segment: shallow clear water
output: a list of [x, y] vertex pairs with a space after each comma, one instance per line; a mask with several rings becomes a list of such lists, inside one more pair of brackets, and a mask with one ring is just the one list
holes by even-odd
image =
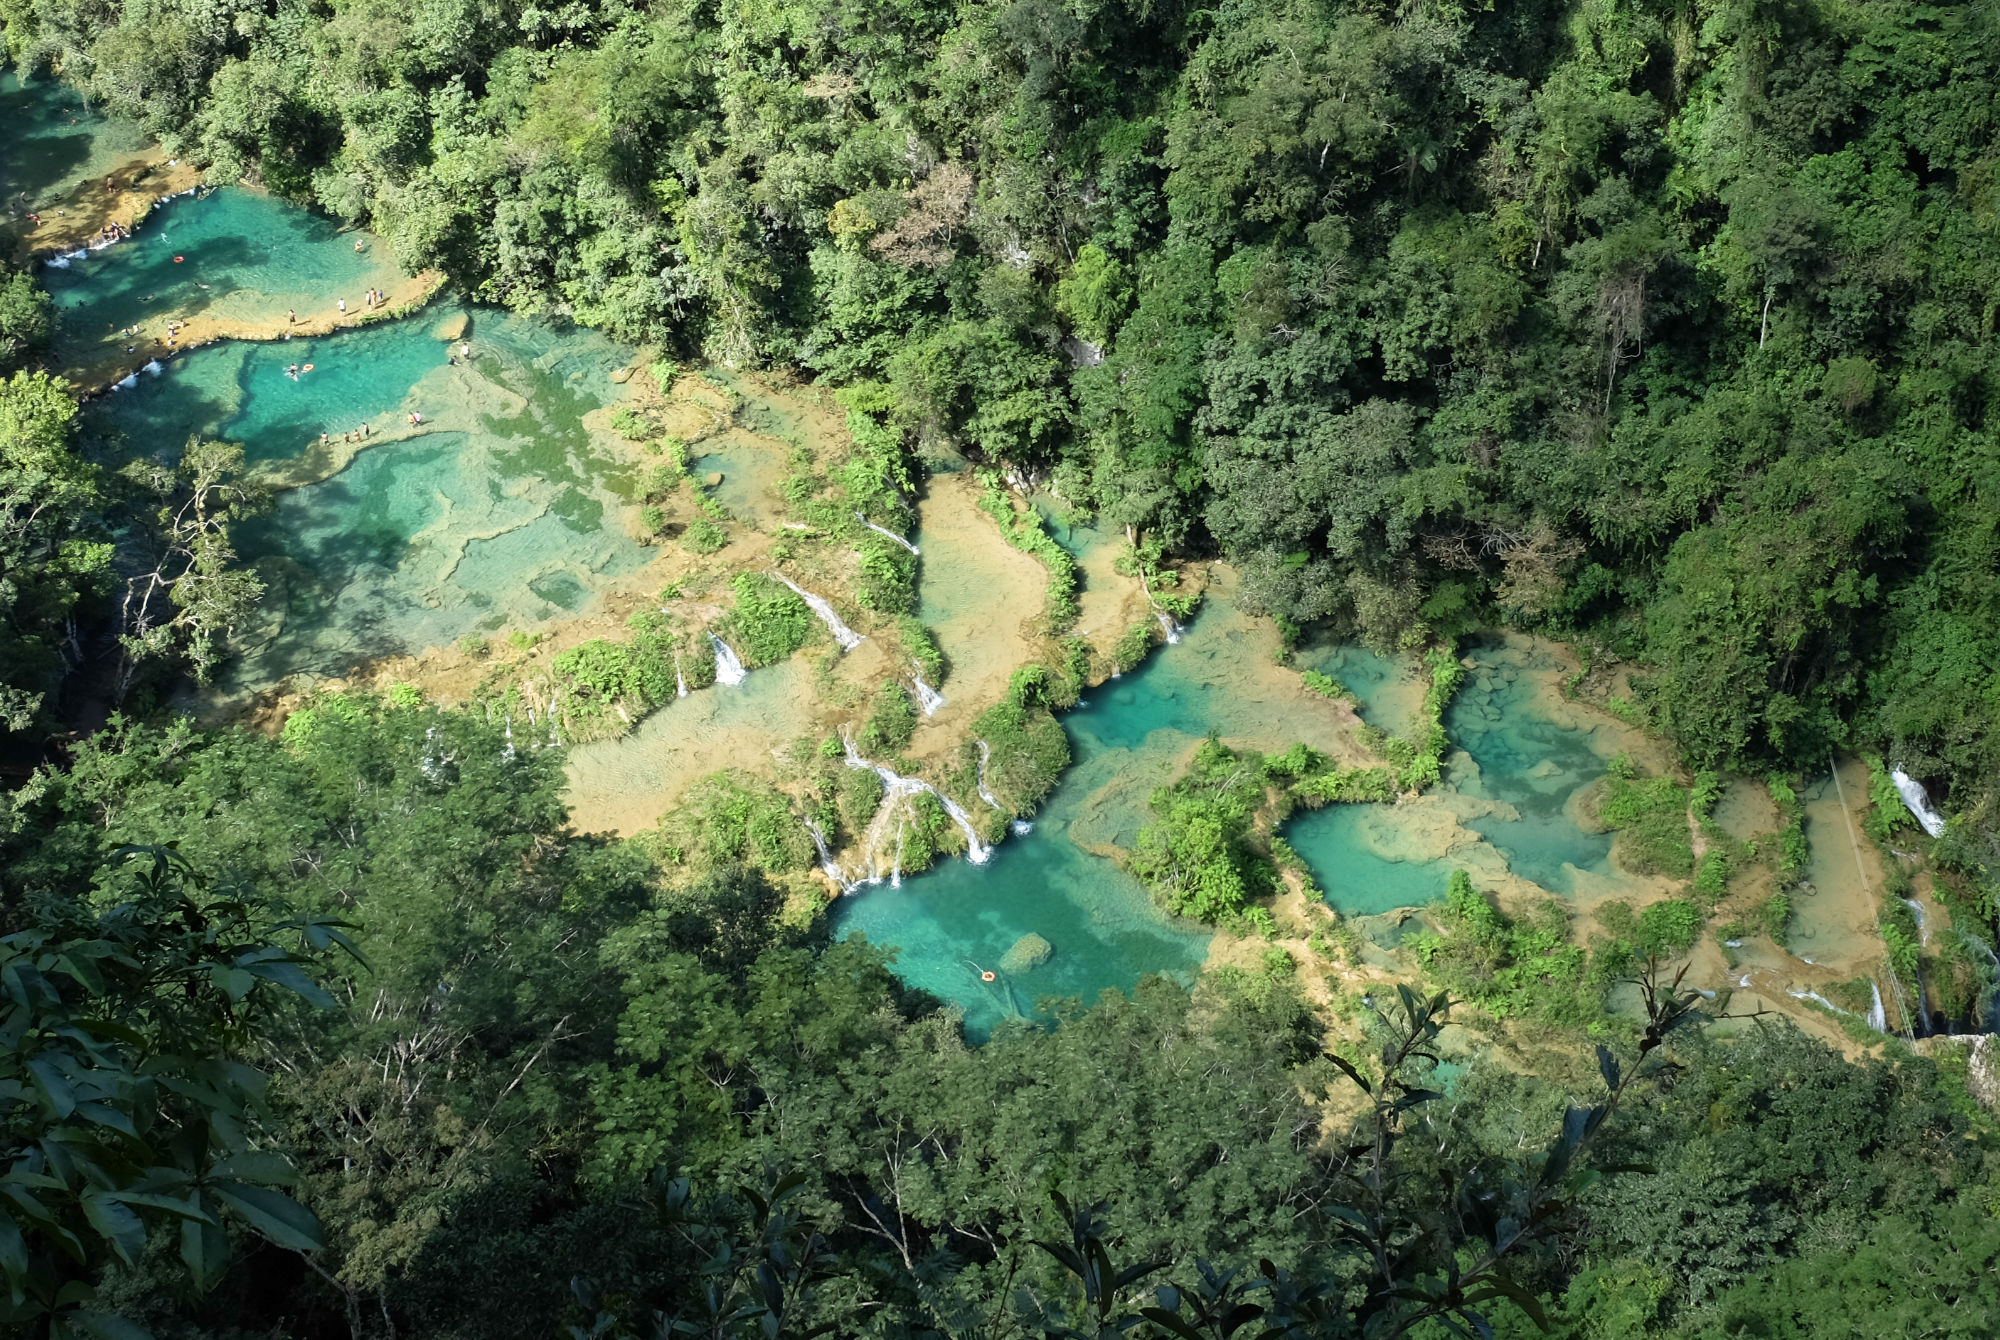
[[[553, 327], [490, 311], [474, 312], [469, 363], [452, 364], [432, 313], [320, 339], [263, 344], [227, 343], [196, 350], [129, 390], [95, 401], [99, 415], [127, 439], [111, 452], [171, 455], [193, 433], [237, 441], [269, 471], [311, 481], [279, 493], [275, 511], [238, 527], [238, 545], [270, 585], [232, 686], [254, 690], [299, 670], [337, 676], [375, 657], [419, 652], [466, 636], [588, 611], [606, 582], [638, 570], [652, 554], [628, 535], [623, 515], [634, 469], [610, 440], [586, 428], [583, 417], [622, 398], [609, 374], [626, 363], [630, 352], [591, 331]], [[363, 447], [341, 440], [362, 422], [374, 430]], [[313, 457], [321, 431], [335, 435], [332, 452]], [[293, 381], [286, 366], [308, 362], [316, 368]], [[407, 423], [413, 409], [426, 420], [419, 430]]]
[[1307, 644], [1295, 650], [1294, 661], [1302, 669], [1311, 669], [1330, 676], [1354, 693], [1360, 701], [1359, 712], [1363, 719], [1383, 730], [1398, 734], [1409, 730], [1422, 699], [1422, 682], [1414, 677], [1411, 667], [1401, 660], [1381, 655], [1357, 644]]
[[1283, 827], [1283, 836], [1309, 867], [1331, 905], [1344, 916], [1368, 916], [1401, 908], [1422, 906], [1443, 897], [1451, 865], [1443, 861], [1401, 858], [1394, 806], [1340, 804], [1294, 815]]
[[41, 276], [58, 309], [58, 351], [66, 358], [86, 357], [125, 327], [140, 326], [140, 336], [123, 338], [139, 355], [160, 352], [166, 317], [205, 317], [241, 326], [283, 325], [288, 309], [318, 313], [342, 298], [358, 313], [368, 287], [392, 287], [400, 277], [385, 243], [363, 235], [364, 252], [352, 249], [357, 234], [340, 232], [336, 223], [264, 193], [226, 187], [202, 197], [184, 197], [159, 205], [130, 240], [73, 261], [67, 269], [45, 269]]
[[1475, 818], [1468, 824], [1504, 853], [1513, 872], [1557, 894], [1574, 893], [1576, 870], [1610, 876], [1611, 834], [1586, 832], [1575, 820], [1573, 803], [1579, 791], [1604, 773], [1608, 760], [1599, 753], [1594, 730], [1559, 720], [1548, 710], [1534, 675], [1536, 654], [1500, 645], [1475, 646], [1471, 654], [1477, 665], [1446, 712], [1445, 723], [1454, 746], [1468, 753], [1477, 771], [1449, 770], [1447, 782], [1461, 793], [1512, 805], [1519, 818]]
[[79, 184], [146, 150], [148, 142], [138, 127], [104, 117], [88, 109], [76, 91], [54, 79], [39, 79], [25, 85], [12, 71], [0, 75], [0, 199], [10, 217], [61, 198]]

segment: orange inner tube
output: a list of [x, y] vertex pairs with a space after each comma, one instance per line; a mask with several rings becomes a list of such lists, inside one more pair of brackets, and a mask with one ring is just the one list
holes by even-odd
[[309, 372], [314, 370], [314, 365], [310, 363], [307, 363], [302, 366], [302, 372]]
[[983, 982], [990, 983], [996, 981], [996, 974], [991, 971], [981, 971], [981, 978]]
[[174, 263], [183, 263], [185, 257], [177, 254], [174, 258]]

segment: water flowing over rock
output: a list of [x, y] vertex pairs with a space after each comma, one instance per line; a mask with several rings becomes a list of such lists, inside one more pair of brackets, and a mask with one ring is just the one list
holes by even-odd
[[677, 683], [677, 697], [684, 698], [689, 695], [689, 690], [685, 680], [684, 674], [677, 669], [676, 675]]
[[922, 663], [915, 663], [914, 683], [920, 707], [926, 717], [932, 716], [946, 701], [943, 695], [924, 681]]
[[1931, 806], [1927, 792], [1922, 784], [1899, 768], [1892, 770], [1890, 776], [1906, 806], [1927, 834], [1933, 837], [1940, 836], [1945, 826], [1945, 818]]
[[162, 374], [164, 370], [163, 365], [156, 359], [148, 361], [141, 370], [153, 376], [158, 376]]
[[850, 650], [859, 645], [863, 638], [841, 620], [826, 600], [805, 590], [780, 573], [774, 572], [770, 574], [802, 598], [813, 612], [829, 630], [842, 650]]
[[1925, 910], [1921, 903], [1914, 899], [1908, 898], [1900, 899], [1912, 912], [1918, 932], [1920, 944], [1927, 947], [1929, 943], [1929, 933]]
[[711, 631], [708, 635], [714, 649], [716, 673], [716, 684], [726, 686], [736, 686], [742, 684], [747, 672], [736, 653], [718, 636]]
[[866, 527], [892, 540], [901, 545], [913, 554], [921, 554], [918, 546], [906, 538], [867, 520], [861, 512], [855, 511], [854, 516]]
[[120, 389], [129, 389], [136, 387], [138, 378], [136, 373], [132, 373], [114, 383]]
[[861, 881], [847, 877], [845, 870], [832, 856], [823, 831], [817, 823], [810, 819], [805, 819], [805, 825], [815, 844], [820, 860], [821, 868], [843, 893], [851, 892]]
[[994, 809], [1005, 812], [1005, 807], [1001, 805], [988, 788], [986, 780], [987, 770], [990, 758], [990, 747], [985, 740], [981, 739], [976, 741], [979, 747], [979, 763], [977, 773], [977, 790], [981, 799]]
[[1878, 986], [1871, 978], [1871, 1003], [1867, 1018], [1869, 1026], [1881, 1032], [1887, 1032], [1887, 1023], [1885, 1006]]
[[1168, 612], [1156, 609], [1156, 616], [1162, 627], [1166, 642], [1171, 645], [1178, 644], [1180, 640], [1181, 626], [1176, 623]]
[[957, 802], [921, 779], [904, 777], [886, 766], [866, 759], [860, 755], [852, 739], [844, 738], [845, 760], [849, 767], [872, 769], [882, 780], [885, 788], [882, 805], [863, 843], [872, 863], [880, 846], [880, 829], [886, 817], [897, 809], [896, 803], [920, 792], [928, 792], [934, 796], [965, 837], [967, 845], [967, 860], [974, 864], [983, 864], [990, 858], [991, 850], [980, 838], [967, 813]]

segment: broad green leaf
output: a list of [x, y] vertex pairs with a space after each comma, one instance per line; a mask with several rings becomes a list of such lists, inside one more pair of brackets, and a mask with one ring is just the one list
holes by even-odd
[[324, 1244], [317, 1219], [299, 1203], [282, 1193], [232, 1180], [221, 1180], [211, 1184], [211, 1191], [230, 1208], [238, 1213], [258, 1232], [278, 1246], [299, 1250], [316, 1250]]

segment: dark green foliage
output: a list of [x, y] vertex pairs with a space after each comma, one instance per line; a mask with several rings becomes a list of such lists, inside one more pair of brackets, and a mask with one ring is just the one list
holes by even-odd
[[737, 603], [718, 626], [719, 634], [733, 647], [746, 667], [771, 666], [805, 645], [819, 625], [804, 599], [775, 579], [756, 574], [739, 574], [732, 583]]
[[196, 1296], [213, 1288], [227, 1268], [244, 1227], [288, 1250], [317, 1250], [324, 1242], [315, 1216], [282, 1190], [298, 1180], [290, 1161], [268, 1148], [270, 1110], [251, 1054], [291, 995], [332, 1010], [336, 1001], [318, 984], [334, 946], [355, 952], [342, 922], [320, 917], [291, 918], [241, 890], [220, 895], [174, 851], [158, 847], [127, 850], [98, 876], [121, 886], [128, 898], [95, 916], [79, 901], [51, 905], [50, 914], [0, 939], [0, 982], [5, 982], [4, 1050], [0, 1050], [0, 1119], [6, 1168], [0, 1175], [0, 1261], [10, 1296], [0, 1300], [0, 1319], [21, 1333], [94, 1334], [116, 1323], [92, 1305], [97, 1272], [114, 1261], [137, 1268], [153, 1235], [173, 1244], [176, 1266]]

